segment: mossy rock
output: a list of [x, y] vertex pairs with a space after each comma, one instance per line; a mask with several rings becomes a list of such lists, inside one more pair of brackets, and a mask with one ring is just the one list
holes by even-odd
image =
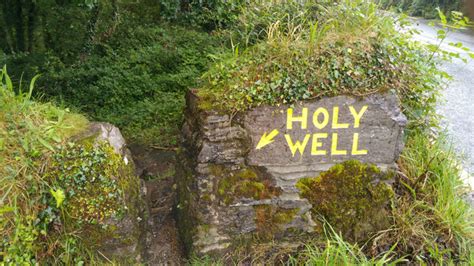
[[107, 140], [96, 137], [87, 137], [82, 139], [77, 139], [63, 146], [55, 152], [49, 166], [47, 173], [44, 178], [48, 179], [52, 185], [52, 190], [64, 192], [64, 201], [61, 206], [61, 221], [81, 239], [81, 244], [89, 250], [98, 250], [108, 258], [123, 261], [137, 262], [140, 252], [138, 242], [141, 232], [140, 218], [143, 214], [143, 203], [140, 197], [140, 180], [134, 173], [134, 166], [125, 156], [124, 152], [120, 151]]
[[360, 163], [359, 161], [351, 160], [334, 166], [327, 171], [322, 173], [318, 177], [301, 179], [296, 185], [300, 192], [301, 197], [306, 198], [312, 205], [312, 212], [314, 216], [323, 217], [334, 229], [337, 233], [341, 233], [344, 238], [353, 241], [362, 242], [367, 240], [375, 233], [390, 226], [389, 210], [388, 209], [390, 201], [393, 197], [394, 193], [391, 187], [387, 182], [393, 178], [393, 172], [383, 172], [374, 165]]
[[270, 178], [266, 178], [265, 173], [256, 169], [248, 167], [238, 171], [228, 171], [225, 167], [216, 165], [211, 167], [211, 173], [218, 178], [217, 195], [225, 205], [229, 205], [235, 201], [244, 198], [257, 200], [270, 199], [279, 195], [282, 192], [276, 187], [275, 187]]

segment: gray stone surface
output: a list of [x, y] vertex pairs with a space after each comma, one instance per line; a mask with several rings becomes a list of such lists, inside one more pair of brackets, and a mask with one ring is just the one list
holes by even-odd
[[126, 142], [121, 133], [119, 129], [113, 125], [109, 123], [103, 122], [92, 122], [86, 130], [73, 138], [77, 140], [82, 139], [93, 138], [96, 143], [104, 141], [110, 144], [114, 148], [115, 152], [123, 157], [124, 161], [127, 166], [130, 162], [134, 162], [131, 159], [131, 155], [126, 145]]
[[[222, 253], [243, 237], [247, 237], [264, 230], [270, 230], [275, 240], [280, 243], [291, 243], [297, 239], [296, 235], [313, 233], [316, 224], [311, 214], [312, 205], [301, 196], [295, 185], [303, 177], [314, 177], [338, 163], [351, 159], [373, 163], [383, 170], [393, 168], [403, 147], [402, 137], [406, 119], [400, 110], [397, 98], [390, 94], [368, 96], [363, 99], [343, 96], [310, 101], [294, 106], [294, 115], [300, 115], [302, 108], [308, 108], [307, 130], [296, 129], [301, 123], [293, 123], [294, 130], [287, 129], [287, 106], [274, 107], [264, 106], [232, 116], [227, 114], [198, 108], [199, 98], [191, 92], [187, 94], [187, 108], [185, 114], [185, 121], [182, 132], [183, 136], [182, 149], [177, 160], [181, 165], [177, 167], [178, 224], [181, 235], [185, 241], [187, 252], [208, 253]], [[351, 152], [354, 132], [359, 134], [359, 149], [368, 149], [367, 155], [345, 156], [311, 156], [311, 139], [303, 155], [296, 154], [293, 158], [284, 134], [290, 134], [292, 138], [303, 140], [306, 134], [339, 133], [338, 148]], [[231, 184], [229, 191], [219, 191], [223, 182], [231, 182], [226, 179], [238, 176], [243, 171], [251, 171], [257, 177], [242, 177], [243, 183], [249, 180], [264, 190], [259, 196], [250, 198], [243, 196], [235, 195], [239, 184]], [[328, 126], [320, 130], [313, 127], [312, 116], [314, 111], [320, 107], [325, 107], [330, 115]], [[349, 129], [331, 129], [333, 106], [339, 106], [339, 123], [349, 123]], [[356, 113], [363, 106], [367, 106], [367, 110], [362, 117], [358, 128], [354, 128], [354, 119], [349, 110], [349, 106], [354, 106]], [[276, 129], [279, 133], [268, 144], [256, 150], [263, 133], [269, 134]], [[277, 222], [263, 215], [268, 214], [273, 215], [278, 214], [286, 220]], [[330, 136], [320, 148], [330, 152]], [[224, 199], [232, 195], [230, 202], [226, 203]]]
[[[351, 159], [380, 164], [393, 164], [398, 157], [402, 148], [403, 129], [406, 123], [406, 117], [400, 112], [397, 96], [390, 94], [384, 95], [371, 95], [361, 99], [345, 96], [341, 96], [296, 104], [293, 108], [289, 106], [271, 107], [267, 106], [253, 109], [245, 115], [244, 126], [250, 136], [252, 143], [252, 147], [256, 147], [264, 133], [276, 129], [280, 133], [275, 137], [274, 142], [260, 149], [252, 148], [248, 156], [249, 165], [270, 166], [308, 166], [339, 163]], [[322, 129], [318, 129], [313, 124], [313, 114], [320, 106], [328, 111], [329, 117], [328, 124]], [[292, 129], [287, 129], [287, 111], [290, 107], [293, 111], [293, 116], [301, 116], [303, 108], [307, 108], [306, 129], [301, 129], [301, 122], [293, 122]], [[294, 157], [284, 134], [290, 135], [293, 143], [298, 140], [302, 142], [307, 134], [311, 136], [302, 155], [298, 151]], [[314, 133], [322, 133], [327, 134], [327, 138], [320, 139], [322, 146], [318, 149], [326, 151], [327, 155], [311, 155], [312, 137]], [[361, 117], [359, 127], [355, 128], [354, 117], [349, 110], [349, 106], [353, 106], [355, 111], [359, 112], [364, 105], [368, 108]], [[348, 128], [332, 129], [333, 111], [334, 106], [339, 108], [338, 122], [347, 124]], [[359, 134], [358, 149], [368, 150], [366, 155], [351, 155], [354, 137], [354, 133]], [[338, 150], [345, 150], [348, 155], [337, 155], [331, 154], [331, 145], [333, 141], [333, 133], [337, 134], [338, 138], [337, 143]], [[323, 115], [319, 114], [319, 121], [323, 122]]]

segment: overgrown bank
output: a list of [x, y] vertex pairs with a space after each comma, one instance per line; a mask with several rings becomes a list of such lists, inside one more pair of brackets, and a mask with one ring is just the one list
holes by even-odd
[[[4, 67], [0, 74], [0, 195], [1, 199], [0, 212], [0, 263], [9, 265], [56, 264], [76, 264], [93, 263], [106, 254], [115, 248], [112, 243], [116, 241], [120, 245], [128, 241], [136, 242], [138, 229], [132, 221], [127, 227], [126, 238], [119, 237], [122, 219], [137, 219], [138, 215], [137, 196], [139, 192], [138, 181], [133, 171], [120, 154], [107, 142], [96, 141], [95, 137], [71, 139], [88, 129], [89, 122], [83, 116], [55, 106], [49, 103], [40, 103], [30, 100], [35, 80], [28, 88], [14, 87]], [[135, 261], [133, 257], [122, 260]]]

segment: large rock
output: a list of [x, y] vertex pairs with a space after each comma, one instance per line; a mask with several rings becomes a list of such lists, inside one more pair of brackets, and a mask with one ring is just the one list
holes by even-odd
[[[140, 179], [136, 174], [131, 154], [119, 129], [113, 125], [108, 123], [95, 122], [90, 124], [88, 128], [78, 135], [73, 138], [73, 141], [84, 147], [90, 154], [98, 149], [105, 152], [107, 161], [96, 166], [92, 165], [90, 167], [100, 167], [93, 173], [103, 175], [103, 177], [94, 176], [95, 183], [99, 178], [113, 179], [118, 185], [120, 195], [116, 202], [108, 203], [107, 207], [111, 204], [115, 204], [114, 209], [120, 210], [118, 215], [113, 215], [109, 217], [104, 221], [99, 221], [98, 226], [90, 225], [86, 225], [87, 229], [83, 237], [88, 245], [99, 250], [104, 255], [110, 259], [114, 259], [121, 262], [134, 263], [140, 261], [142, 252], [141, 249], [140, 238], [143, 230], [141, 222], [144, 214], [144, 205], [141, 198]], [[103, 197], [100, 195], [91, 195], [90, 198], [99, 197]], [[87, 157], [80, 157], [82, 161]], [[111, 170], [104, 169], [111, 166]], [[87, 178], [93, 178], [93, 174]], [[96, 189], [100, 194], [100, 188]], [[100, 186], [101, 182], [95, 185]]]
[[125, 164], [127, 165], [132, 162], [133, 162], [130, 151], [127, 147], [127, 144], [120, 131], [117, 127], [109, 123], [103, 122], [93, 122], [89, 124], [88, 128], [73, 138], [77, 141], [90, 140], [96, 144], [102, 142], [106, 142], [114, 149], [115, 153], [120, 155], [123, 159]]
[[[263, 106], [235, 115], [200, 108], [200, 99], [190, 91], [187, 97], [187, 106], [183, 131], [183, 148], [178, 161], [183, 163], [177, 172], [179, 226], [181, 235], [188, 250], [200, 253], [220, 253], [232, 248], [242, 239], [270, 239], [279, 243], [294, 242], [302, 235], [314, 236], [320, 232], [321, 226], [316, 216], [324, 211], [329, 221], [341, 221], [342, 211], [350, 214], [352, 221], [346, 224], [359, 228], [343, 234], [354, 241], [362, 240], [384, 223], [382, 216], [375, 224], [370, 222], [371, 217], [363, 215], [363, 210], [370, 210], [366, 213], [384, 213], [392, 193], [390, 185], [392, 176], [389, 172], [396, 167], [395, 163], [403, 147], [403, 130], [407, 120], [400, 110], [397, 96], [390, 94], [378, 94], [360, 98], [344, 96], [308, 101], [292, 106]], [[319, 192], [333, 190], [327, 201], [307, 192], [308, 185]], [[314, 204], [327, 205], [329, 201], [342, 201], [344, 210], [332, 210]], [[353, 205], [348, 201], [364, 202], [370, 206]], [[361, 186], [353, 192], [342, 190], [352, 186]], [[350, 160], [354, 163], [342, 164]], [[332, 179], [343, 183], [333, 183]]]

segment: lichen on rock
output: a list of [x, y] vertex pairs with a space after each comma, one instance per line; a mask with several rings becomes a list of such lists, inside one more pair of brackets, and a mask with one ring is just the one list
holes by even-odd
[[313, 216], [322, 216], [334, 229], [337, 233], [341, 233], [347, 239], [355, 241], [364, 241], [368, 239], [379, 230], [387, 227], [389, 223], [389, 219], [388, 205], [394, 194], [389, 182], [395, 175], [391, 172], [383, 172], [374, 165], [361, 163], [355, 160], [351, 160], [334, 166], [327, 171], [322, 173], [318, 177], [304, 178], [298, 181], [296, 185], [300, 192], [301, 197], [306, 198], [312, 205], [312, 210]]

